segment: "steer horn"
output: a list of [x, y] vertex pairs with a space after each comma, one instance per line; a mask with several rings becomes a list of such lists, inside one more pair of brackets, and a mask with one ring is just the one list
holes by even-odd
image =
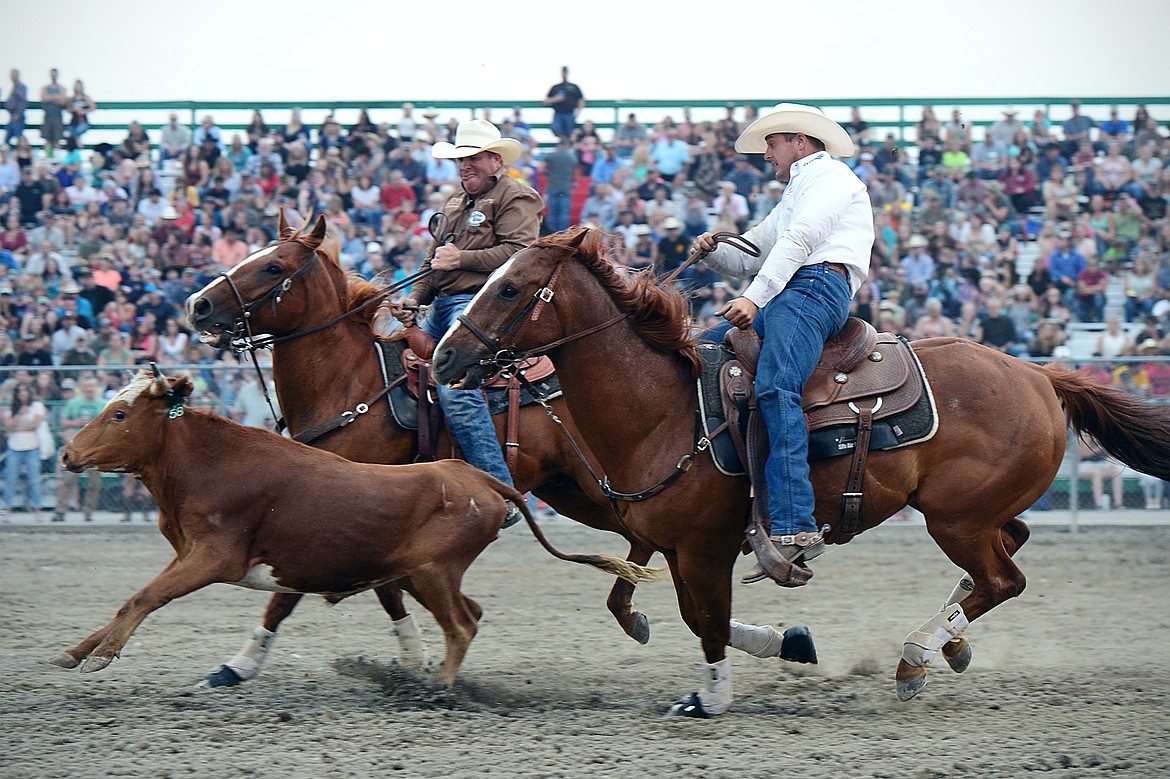
[[156, 397], [161, 396], [169, 390], [169, 385], [166, 378], [159, 369], [156, 363], [150, 362], [151, 370], [154, 376], [154, 380], [151, 386], [151, 395]]

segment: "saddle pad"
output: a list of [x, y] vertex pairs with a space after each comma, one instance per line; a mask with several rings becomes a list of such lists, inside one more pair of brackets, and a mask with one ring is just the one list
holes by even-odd
[[[921, 378], [923, 390], [917, 402], [907, 409], [873, 422], [869, 451], [892, 449], [923, 442], [933, 437], [938, 427], [937, 408], [930, 385], [918, 359], [911, 349], [907, 349], [912, 359], [913, 368]], [[857, 428], [856, 422], [820, 428], [810, 433], [809, 456], [810, 461], [852, 454], [856, 446]]]
[[[418, 430], [418, 398], [409, 392], [405, 384], [400, 384], [388, 393], [388, 401], [394, 421], [401, 427], [407, 430]], [[379, 351], [388, 381], [392, 382], [405, 373], [402, 356], [406, 343], [400, 341], [379, 341]], [[493, 416], [506, 412], [508, 407], [508, 387], [502, 386], [486, 390], [489, 411]], [[546, 400], [551, 400], [562, 395], [556, 373], [531, 382]], [[520, 407], [536, 403], [535, 399], [527, 388], [521, 387]]]
[[[713, 438], [710, 433], [725, 423], [727, 417], [721, 395], [720, 377], [722, 366], [736, 356], [721, 344], [701, 343], [698, 346], [703, 368], [697, 382], [700, 416], [704, 434], [711, 442], [710, 451], [715, 465], [720, 472], [730, 476], [746, 476], [747, 470], [742, 461], [729, 431], [725, 429]], [[747, 416], [745, 412], [741, 418], [746, 420]]]

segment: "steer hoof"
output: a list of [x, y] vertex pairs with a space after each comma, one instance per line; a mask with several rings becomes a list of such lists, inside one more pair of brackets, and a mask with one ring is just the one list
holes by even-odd
[[899, 663], [896, 675], [896, 686], [898, 699], [903, 702], [908, 701], [917, 695], [924, 687], [926, 683], [926, 668], [911, 666], [902, 659]]
[[785, 630], [780, 655], [781, 659], [788, 661], [807, 664], [817, 664], [818, 660], [812, 636], [807, 627], [801, 626], [795, 626]]
[[648, 619], [645, 614], [639, 612], [634, 622], [631, 637], [640, 644], [644, 645], [648, 643], [650, 638], [650, 624]]
[[81, 662], [67, 653], [62, 652], [59, 656], [49, 659], [48, 662], [56, 666], [67, 669], [73, 669]]
[[81, 664], [80, 673], [92, 673], [103, 670], [113, 661], [113, 657], [90, 656]]
[[225, 665], [221, 665], [197, 685], [198, 688], [209, 689], [224, 687], [233, 687], [242, 684], [245, 680], [233, 669]]
[[674, 704], [665, 714], [663, 718], [679, 717], [705, 719], [712, 717], [704, 708], [697, 692], [696, 692]]
[[957, 673], [963, 673], [969, 666], [972, 659], [972, 651], [969, 643], [963, 635], [948, 643], [942, 648], [942, 653], [946, 661], [952, 670]]

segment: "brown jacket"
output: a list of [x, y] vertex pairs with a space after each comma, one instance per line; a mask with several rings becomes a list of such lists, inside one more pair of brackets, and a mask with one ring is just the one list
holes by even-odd
[[[409, 296], [420, 305], [428, 304], [437, 297], [476, 292], [482, 287], [489, 275], [514, 254], [534, 242], [539, 236], [543, 199], [533, 188], [516, 180], [502, 170], [497, 174], [496, 183], [486, 193], [473, 198], [464, 190], [451, 196], [442, 209], [448, 219], [446, 231], [455, 233], [454, 244], [461, 249], [459, 270], [436, 271], [430, 276], [415, 283]], [[429, 269], [438, 243], [433, 243], [420, 271]]]

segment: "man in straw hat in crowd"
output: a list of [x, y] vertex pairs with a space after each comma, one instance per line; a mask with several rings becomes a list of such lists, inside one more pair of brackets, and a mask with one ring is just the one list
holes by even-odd
[[[742, 330], [753, 326], [763, 339], [756, 381], [757, 402], [769, 435], [770, 451], [765, 467], [771, 540], [787, 560], [802, 565], [824, 551], [824, 543], [813, 515], [815, 503], [808, 461], [808, 435], [801, 407], [803, 388], [813, 372], [826, 341], [844, 326], [853, 296], [869, 274], [870, 251], [874, 240], [873, 217], [866, 187], [847, 165], [833, 158], [853, 156], [855, 145], [846, 130], [812, 106], [783, 103], [748, 126], [734, 144], [739, 153], [763, 153], [774, 169], [776, 179], [787, 184], [776, 208], [743, 236], [761, 249], [758, 259], [725, 244], [717, 246], [709, 232], [696, 237], [695, 248], [708, 253], [707, 262], [717, 270], [736, 276], [755, 276], [742, 297], [733, 299], [715, 313]], [[748, 584], [768, 577], [758, 564], [743, 578]]]
[[[519, 160], [523, 148], [517, 140], [502, 137], [496, 125], [480, 118], [458, 124], [453, 143], [439, 142], [431, 148], [434, 158], [457, 160], [461, 189], [449, 197], [441, 211], [447, 221], [439, 238], [452, 237], [446, 242], [434, 241], [420, 271], [436, 271], [414, 283], [409, 295], [394, 304], [394, 316], [407, 325], [413, 323], [418, 306], [431, 306], [420, 326], [439, 340], [455, 322], [491, 274], [515, 253], [538, 239], [543, 202], [538, 192], [508, 175], [505, 167]], [[440, 403], [458, 444], [468, 462], [511, 485], [512, 480], [504, 459], [487, 406], [480, 390], [456, 390], [443, 386], [438, 391]], [[506, 523], [512, 525], [520, 516], [514, 508]]]

